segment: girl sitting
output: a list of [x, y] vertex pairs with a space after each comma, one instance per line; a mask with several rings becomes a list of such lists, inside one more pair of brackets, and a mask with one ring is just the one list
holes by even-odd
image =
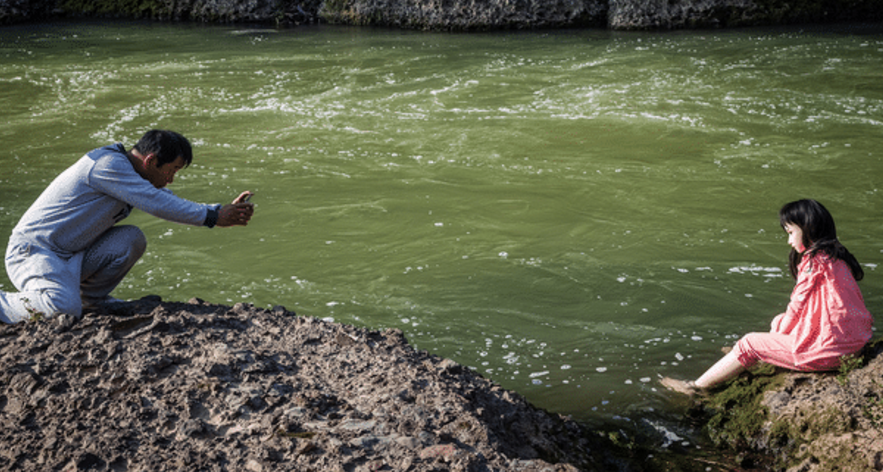
[[789, 258], [790, 272], [796, 283], [786, 312], [774, 317], [770, 333], [750, 333], [741, 338], [733, 349], [695, 381], [676, 380], [668, 377], [661, 378], [662, 385], [672, 390], [689, 395], [715, 386], [735, 376], [760, 361], [784, 368], [801, 371], [818, 371], [835, 370], [840, 367], [841, 357], [859, 352], [871, 338], [873, 318], [866, 308], [857, 282], [863, 278], [863, 271], [856, 259], [837, 239], [834, 220], [824, 206], [813, 200], [800, 200], [784, 205], [779, 213], [780, 223], [789, 236], [788, 241], [792, 248]]

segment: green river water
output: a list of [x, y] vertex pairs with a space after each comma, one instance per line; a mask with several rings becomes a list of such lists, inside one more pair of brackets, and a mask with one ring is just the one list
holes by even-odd
[[[182, 197], [208, 203], [231, 201], [241, 190], [255, 190], [256, 215], [248, 228], [208, 229], [170, 224], [136, 211], [129, 219], [148, 233], [149, 251], [113, 295], [126, 299], [155, 294], [176, 302], [195, 297], [222, 304], [282, 305], [300, 314], [378, 329], [401, 328], [414, 346], [455, 360], [520, 393], [540, 407], [586, 420], [636, 422], [669, 408], [673, 396], [658, 387], [658, 375], [691, 377], [699, 374], [743, 333], [761, 330], [786, 306], [793, 283], [786, 271], [787, 240], [776, 219], [780, 205], [799, 198], [817, 198], [834, 213], [841, 239], [864, 265], [867, 274], [861, 285], [868, 305], [883, 327], [883, 240], [883, 191], [883, 25], [647, 33], [627, 33], [598, 30], [473, 34], [446, 34], [325, 26], [276, 31], [241, 27], [91, 22], [0, 27], [0, 240], [4, 245], [14, 224], [52, 178], [90, 149], [119, 141], [130, 147], [148, 128], [170, 128], [189, 136], [195, 147], [195, 162], [169, 187]], [[13, 289], [3, 273], [0, 289]]]

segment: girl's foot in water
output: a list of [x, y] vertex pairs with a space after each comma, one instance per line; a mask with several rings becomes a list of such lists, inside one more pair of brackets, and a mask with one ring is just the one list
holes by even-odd
[[664, 377], [659, 381], [663, 386], [670, 390], [690, 396], [700, 393], [702, 390], [692, 381], [677, 380], [669, 377]]

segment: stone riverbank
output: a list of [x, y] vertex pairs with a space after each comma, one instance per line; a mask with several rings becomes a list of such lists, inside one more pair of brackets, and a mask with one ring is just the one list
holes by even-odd
[[375, 331], [298, 316], [279, 307], [271, 311], [241, 304], [232, 307], [208, 304], [195, 299], [188, 303], [165, 303], [153, 296], [74, 320], [66, 317], [0, 326], [0, 470], [47, 471], [228, 471], [265, 472], [283, 470], [328, 472], [407, 471], [570, 471], [645, 470], [628, 464], [632, 453], [572, 420], [537, 409], [518, 394], [502, 388], [455, 362], [413, 349], [398, 330]]
[[798, 373], [775, 369], [767, 365], [741, 376], [710, 396], [696, 399], [687, 416], [696, 424], [704, 424], [706, 432], [718, 446], [730, 448], [737, 453], [736, 467], [793, 472], [823, 472], [834, 471], [867, 472], [883, 471], [883, 354], [883, 339], [879, 339], [867, 346], [861, 355], [846, 359], [840, 371], [828, 373]]
[[63, 18], [127, 18], [214, 23], [259, 23], [274, 26], [289, 26], [324, 22], [352, 25], [364, 25], [442, 31], [478, 31], [508, 29], [573, 28], [594, 27], [629, 30], [700, 28], [724, 28], [765, 25], [859, 21], [866, 22], [883, 21], [883, 2], [876, 0], [508, 0], [173, 0], [0, 0], [0, 25]]
[[842, 470], [883, 471], [883, 343], [876, 343], [839, 373], [803, 374], [760, 370], [744, 375], [711, 396], [691, 400], [671, 392], [673, 407], [684, 401], [686, 429], [705, 427], [706, 433], [726, 452], [661, 450], [652, 435], [636, 429], [602, 431], [532, 406], [528, 401], [455, 362], [412, 348], [399, 330], [370, 330], [298, 316], [282, 307], [267, 310], [240, 303], [232, 307], [193, 300], [187, 303], [163, 302], [156, 296], [84, 314], [80, 321], [65, 316], [0, 327], [0, 469], [30, 471], [230, 471], [263, 472], [282, 470], [346, 472], [389, 471], [676, 471], [779, 470], [794, 472]]

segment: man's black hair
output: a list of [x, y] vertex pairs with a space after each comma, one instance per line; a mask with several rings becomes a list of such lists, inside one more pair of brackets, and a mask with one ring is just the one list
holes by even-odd
[[144, 157], [152, 153], [158, 157], [158, 166], [173, 162], [179, 157], [183, 157], [184, 167], [190, 166], [192, 159], [192, 151], [190, 143], [184, 136], [174, 131], [153, 129], [144, 134], [144, 135], [133, 148]]

